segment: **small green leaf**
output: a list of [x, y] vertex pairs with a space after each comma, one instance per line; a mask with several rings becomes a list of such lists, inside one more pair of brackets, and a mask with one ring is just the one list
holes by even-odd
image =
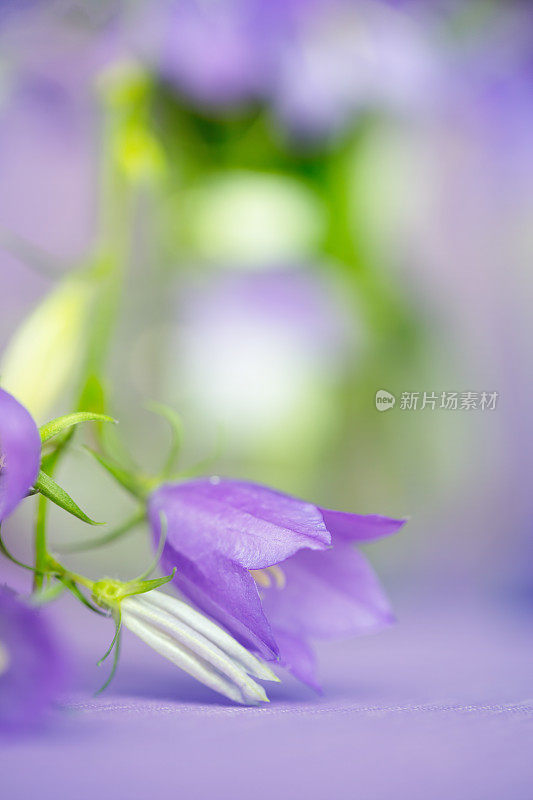
[[106, 406], [105, 391], [100, 379], [95, 374], [90, 374], [87, 378], [80, 395], [77, 409], [95, 412], [103, 414]]
[[88, 447], [84, 448], [111, 474], [120, 485], [132, 494], [138, 499], [145, 500], [149, 490], [148, 481], [128, 471], [112, 460]]
[[43, 444], [66, 429], [78, 424], [85, 422], [111, 422], [116, 424], [118, 421], [106, 415], [87, 411], [80, 411], [59, 417], [40, 427], [40, 431], [41, 441]]
[[86, 515], [65, 490], [44, 472], [40, 471], [36, 482], [34, 488], [45, 497], [74, 516], [87, 523], [93, 525], [97, 525], [104, 524], [96, 522]]

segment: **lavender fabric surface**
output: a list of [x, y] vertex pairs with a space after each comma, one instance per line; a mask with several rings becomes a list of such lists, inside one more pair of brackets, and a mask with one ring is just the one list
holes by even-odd
[[[450, 609], [450, 598], [435, 605], [395, 603], [402, 623], [375, 636], [320, 647], [324, 695], [320, 699], [288, 677], [282, 685], [269, 687], [271, 705], [256, 710], [218, 702], [210, 691], [181, 674], [131, 637], [126, 637], [120, 671], [110, 693], [96, 699], [81, 695], [70, 700], [69, 711], [51, 730], [3, 744], [1, 759], [2, 788], [10, 800], [57, 797], [58, 780], [69, 783], [77, 800], [101, 796], [121, 798], [169, 797], [271, 800], [272, 796], [287, 798], [398, 798], [442, 800], [531, 799], [533, 782], [533, 670], [533, 621], [514, 610], [459, 601]], [[91, 665], [107, 642], [110, 629], [77, 608], [69, 624], [79, 632], [82, 616], [86, 633], [84, 657]], [[95, 670], [84, 678], [95, 687], [103, 675]]]

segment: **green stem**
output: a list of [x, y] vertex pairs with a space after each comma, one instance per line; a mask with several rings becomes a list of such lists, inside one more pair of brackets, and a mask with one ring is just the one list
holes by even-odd
[[33, 584], [33, 591], [36, 592], [42, 590], [44, 573], [46, 569], [47, 554], [46, 533], [47, 508], [48, 502], [46, 496], [40, 494], [37, 503], [37, 511], [34, 542], [34, 556], [35, 570]]
[[[116, 161], [116, 129], [121, 123], [114, 108], [108, 108], [106, 129], [104, 133], [105, 148], [102, 161], [101, 216], [101, 242], [98, 250], [99, 254], [94, 260], [93, 272], [96, 280], [100, 281], [100, 290], [95, 306], [95, 313], [86, 352], [86, 361], [79, 393], [79, 404], [83, 405], [91, 379], [100, 384], [120, 305], [128, 250], [130, 211], [131, 202], [128, 183]], [[34, 592], [42, 589], [44, 568], [48, 558], [46, 529], [47, 521], [47, 498], [41, 495], [38, 501], [34, 540], [35, 565], [34, 582]], [[47, 476], [51, 477], [61, 455], [61, 448], [58, 448], [46, 470]], [[79, 583], [86, 585], [78, 575]], [[83, 408], [82, 410], [101, 410]]]

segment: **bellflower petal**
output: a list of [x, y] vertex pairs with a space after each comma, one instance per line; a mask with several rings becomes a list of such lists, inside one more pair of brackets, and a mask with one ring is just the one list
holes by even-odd
[[266, 658], [277, 658], [278, 648], [269, 623], [264, 614], [256, 584], [248, 570], [232, 561], [215, 553], [207, 553], [199, 562], [192, 561], [183, 556], [176, 547], [166, 544], [163, 553], [163, 563], [169, 572], [176, 566], [177, 572], [173, 580], [174, 585], [200, 608], [228, 629], [238, 641], [257, 650]]
[[280, 651], [280, 664], [286, 668], [300, 681], [306, 684], [320, 694], [322, 690], [317, 678], [317, 662], [315, 654], [312, 648], [304, 638], [279, 629], [276, 629], [276, 639], [279, 645]]
[[334, 540], [339, 540], [357, 542], [363, 542], [370, 541], [390, 535], [398, 531], [405, 523], [406, 519], [394, 519], [378, 515], [363, 515], [320, 508], [327, 528]]
[[0, 732], [27, 728], [40, 719], [66, 685], [68, 673], [65, 658], [42, 611], [29, 607], [19, 600], [13, 592], [5, 587], [0, 587]]
[[191, 480], [180, 484], [161, 486], [150, 498], [149, 511], [152, 522], [157, 519], [160, 511], [165, 513], [168, 529], [167, 542], [192, 560], [199, 560], [207, 553], [215, 551], [247, 569], [259, 569], [279, 563], [303, 548], [323, 550], [331, 544], [331, 538], [318, 507], [269, 488], [246, 482], [214, 477]]
[[25, 496], [37, 478], [40, 463], [41, 443], [37, 427], [28, 411], [11, 395], [0, 388], [0, 522], [10, 515], [17, 505]]
[[266, 591], [262, 599], [264, 611], [274, 630], [278, 627], [299, 636], [322, 639], [331, 639], [361, 634], [389, 624], [394, 620], [388, 601], [372, 569], [363, 555], [350, 545], [341, 544], [322, 554], [301, 551], [282, 566], [286, 577], [285, 589], [278, 591], [274, 589]]

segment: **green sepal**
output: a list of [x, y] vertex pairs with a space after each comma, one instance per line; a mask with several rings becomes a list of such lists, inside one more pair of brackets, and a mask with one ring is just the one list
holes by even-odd
[[140, 580], [132, 582], [132, 590], [122, 596], [125, 597], [145, 593], [157, 588], [171, 581], [176, 573], [177, 568], [174, 568], [171, 574], [160, 578], [147, 580]]
[[99, 606], [113, 611], [118, 608], [122, 600], [128, 597], [148, 592], [171, 581], [177, 571], [175, 567], [171, 574], [157, 579], [143, 580], [142, 578], [129, 581], [122, 581], [110, 578], [104, 578], [93, 583], [92, 588], [92, 598]]
[[0, 553], [4, 555], [8, 560], [20, 567], [35, 573], [38, 571], [34, 567], [23, 562], [17, 559], [8, 549], [5, 544], [1, 535], [1, 524], [0, 527]]
[[111, 422], [116, 424], [117, 420], [109, 416], [103, 414], [87, 411], [80, 411], [56, 418], [47, 423], [40, 428], [41, 443], [43, 444], [53, 437], [61, 433], [66, 429], [84, 422]]
[[84, 448], [109, 472], [120, 485], [132, 494], [138, 499], [145, 500], [151, 488], [151, 483], [150, 481], [128, 471], [112, 460], [88, 447]]
[[101, 687], [95, 692], [95, 696], [101, 694], [110, 684], [113, 679], [117, 669], [119, 661], [121, 640], [121, 626], [117, 624], [115, 636], [113, 640], [114, 644], [114, 656], [112, 668], [109, 677]]
[[145, 520], [146, 516], [144, 508], [141, 511], [137, 512], [123, 523], [101, 537], [92, 538], [60, 546], [54, 548], [57, 552], [69, 554], [79, 552], [83, 552], [101, 547], [117, 540], [131, 531]]
[[96, 522], [86, 515], [65, 490], [61, 487], [48, 475], [44, 472], [40, 470], [37, 480], [33, 487], [45, 497], [69, 513], [88, 524], [95, 525], [100, 525], [104, 523]]
[[41, 589], [32, 595], [31, 603], [36, 606], [43, 605], [54, 600], [62, 594], [67, 588], [63, 581], [60, 580], [51, 584], [44, 589]]
[[103, 610], [99, 608], [88, 600], [83, 594], [79, 588], [73, 580], [68, 579], [64, 579], [63, 581], [66, 588], [69, 591], [84, 605], [89, 609], [94, 612], [102, 616], [106, 617], [107, 615]]
[[220, 458], [224, 450], [225, 443], [224, 438], [224, 432], [222, 428], [219, 428], [215, 445], [212, 454], [206, 457], [201, 459], [194, 464], [166, 477], [169, 482], [178, 481], [207, 474], [211, 471], [214, 465]]
[[107, 650], [101, 658], [97, 661], [97, 666], [101, 666], [102, 663], [108, 658], [116, 644], [121, 630], [121, 612], [119, 607], [116, 611], [114, 615], [115, 627], [115, 633], [110, 645]]
[[140, 575], [135, 580], [137, 581], [146, 580], [159, 563], [166, 542], [168, 527], [167, 518], [163, 511], [159, 511], [160, 527], [160, 535], [157, 549], [153, 560], [149, 567]]
[[151, 402], [146, 405], [147, 409], [164, 418], [169, 424], [171, 431], [171, 441], [167, 458], [161, 472], [161, 478], [168, 478], [174, 468], [181, 448], [183, 436], [183, 424], [181, 418], [173, 408], [161, 403]]

